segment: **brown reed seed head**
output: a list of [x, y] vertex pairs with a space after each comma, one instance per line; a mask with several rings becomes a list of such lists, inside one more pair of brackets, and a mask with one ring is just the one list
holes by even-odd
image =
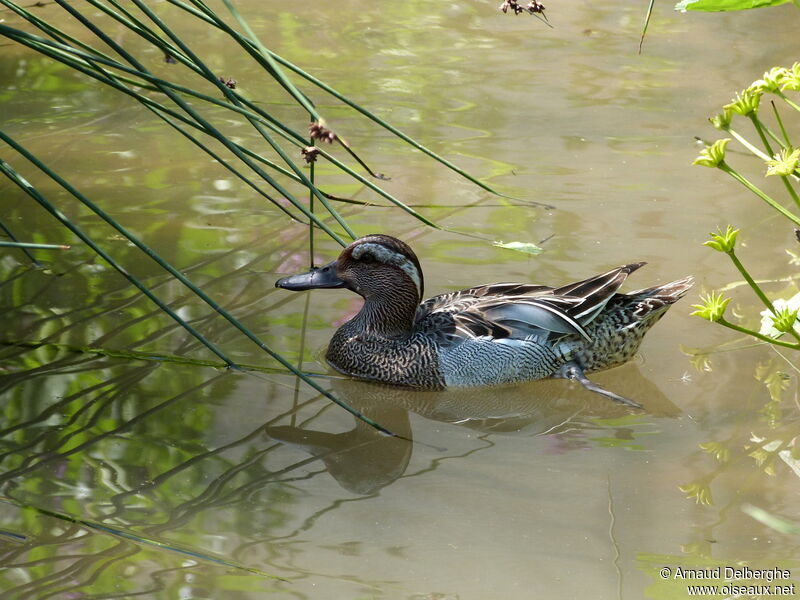
[[236, 80], [233, 79], [228, 77], [224, 77], [220, 76], [218, 79], [220, 83], [224, 84], [224, 85], [230, 89], [236, 89], [237, 84]]
[[315, 162], [320, 152], [318, 148], [314, 146], [307, 146], [301, 149], [301, 153], [306, 163], [309, 164]]
[[314, 140], [319, 140], [330, 144], [337, 140], [337, 135], [332, 131], [323, 126], [318, 122], [314, 122], [309, 125], [309, 131], [310, 137]]
[[502, 4], [498, 7], [502, 12], [507, 13], [511, 9], [515, 15], [525, 12], [532, 14], [540, 14], [544, 15], [545, 6], [542, 3], [532, 0], [524, 7], [520, 5], [518, 0], [504, 0]]

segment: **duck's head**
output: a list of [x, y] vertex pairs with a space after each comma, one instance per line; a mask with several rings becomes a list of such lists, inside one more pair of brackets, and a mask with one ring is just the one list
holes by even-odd
[[384, 298], [406, 291], [415, 293], [417, 303], [422, 299], [424, 285], [422, 271], [417, 257], [407, 244], [391, 236], [379, 234], [371, 234], [355, 241], [345, 248], [337, 259], [320, 268], [313, 269], [309, 272], [285, 277], [276, 282], [276, 287], [297, 291], [315, 288], [348, 288], [368, 300]]

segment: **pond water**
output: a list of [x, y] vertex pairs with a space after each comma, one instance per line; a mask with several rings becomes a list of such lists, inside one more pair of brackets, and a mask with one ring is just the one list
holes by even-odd
[[[551, 28], [527, 15], [513, 17], [484, 2], [294, 3], [249, 0], [236, 3], [265, 44], [516, 201], [493, 196], [409, 147], [315, 88], [304, 86], [328, 121], [377, 170], [392, 177], [381, 185], [444, 229], [429, 228], [319, 162], [316, 181], [330, 193], [384, 206], [339, 205], [357, 235], [384, 231], [408, 241], [421, 257], [428, 296], [497, 280], [564, 284], [631, 261], [647, 261], [626, 289], [644, 287], [694, 274], [698, 284], [648, 335], [635, 362], [594, 376], [604, 386], [643, 403], [645, 411], [632, 411], [564, 381], [537, 382], [505, 388], [418, 393], [338, 379], [319, 379], [324, 387], [408, 441], [377, 433], [291, 375], [6, 145], [3, 158], [236, 362], [276, 369], [244, 372], [151, 359], [164, 355], [219, 361], [6, 179], [0, 181], [0, 220], [24, 241], [71, 244], [70, 251], [35, 251], [43, 266], [35, 269], [18, 250], [0, 249], [2, 330], [0, 353], [0, 588], [3, 598], [322, 598], [444, 600], [551, 598], [685, 598], [689, 591], [678, 570], [723, 567], [789, 570], [788, 587], [800, 578], [799, 538], [767, 527], [741, 510], [748, 505], [800, 522], [800, 469], [790, 447], [798, 432], [798, 356], [760, 346], [728, 351], [745, 344], [733, 333], [688, 315], [700, 292], [731, 284], [732, 309], [757, 323], [759, 308], [726, 258], [702, 246], [709, 232], [729, 223], [739, 226], [742, 258], [759, 280], [797, 275], [785, 248], [797, 249], [792, 230], [723, 173], [691, 166], [701, 139], [719, 138], [706, 119], [766, 69], [800, 59], [797, 9], [791, 5], [737, 14], [680, 14], [658, 5], [641, 56], [636, 49], [647, 3], [566, 3], [547, 7]], [[294, 294], [272, 287], [277, 277], [309, 266], [307, 227], [294, 222], [135, 102], [4, 39], [0, 63], [3, 129], [160, 253], [284, 357], [312, 372], [323, 372], [322, 351], [336, 325], [359, 306], [354, 295], [335, 289]], [[302, 131], [305, 123], [284, 94], [222, 37], [161, 2], [149, 3], [246, 95]], [[119, 26], [109, 26], [109, 35], [178, 81], [180, 71]], [[76, 35], [89, 39], [58, 5], [34, 9]], [[493, 246], [491, 240], [539, 243], [545, 252], [535, 256]], [[339, 245], [317, 233], [313, 261], [335, 258]], [[228, 134], [257, 147], [257, 132], [227, 120]], [[797, 285], [784, 281], [765, 288], [783, 298]], [[760, 167], [732, 145], [738, 163], [758, 174]], [[4, 23], [28, 28], [4, 10]]]

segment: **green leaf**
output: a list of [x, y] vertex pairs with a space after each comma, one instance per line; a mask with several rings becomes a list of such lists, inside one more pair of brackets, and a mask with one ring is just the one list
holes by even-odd
[[756, 8], [781, 5], [788, 2], [790, 0], [683, 0], [674, 6], [676, 11], [685, 12], [689, 10], [694, 11], [714, 12], [721, 11], [735, 11]]
[[509, 249], [528, 254], [537, 255], [542, 253], [543, 249], [535, 244], [528, 242], [511, 242], [503, 243], [505, 242], [494, 241], [492, 245], [499, 247]]

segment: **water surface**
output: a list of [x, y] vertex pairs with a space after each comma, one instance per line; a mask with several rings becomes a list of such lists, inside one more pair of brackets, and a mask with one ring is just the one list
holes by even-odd
[[[589, 3], [547, 7], [552, 30], [530, 17], [504, 15], [487, 3], [237, 2], [266, 44], [517, 201], [495, 198], [402, 144], [329, 97], [305, 87], [329, 121], [378, 170], [391, 176], [385, 188], [448, 230], [427, 229], [396, 208], [341, 206], [356, 233], [386, 232], [404, 238], [419, 252], [429, 295], [492, 281], [566, 283], [629, 261], [649, 261], [631, 280], [630, 290], [694, 274], [699, 284], [649, 334], [635, 363], [596, 375], [596, 381], [645, 405], [645, 412], [632, 412], [566, 382], [540, 382], [489, 390], [416, 393], [339, 380], [322, 382], [340, 397], [413, 443], [381, 436], [281, 370], [259, 374], [74, 351], [86, 348], [215, 359], [8, 182], [1, 182], [2, 221], [28, 241], [72, 244], [70, 252], [37, 253], [45, 266], [34, 269], [18, 251], [0, 251], [4, 342], [48, 342], [42, 347], [6, 346], [1, 350], [0, 519], [4, 598], [382, 598], [424, 600], [507, 598], [684, 598], [686, 582], [659, 577], [661, 567], [737, 566], [799, 570], [797, 538], [774, 531], [741, 512], [746, 503], [799, 522], [797, 464], [787, 446], [798, 433], [798, 359], [762, 347], [691, 355], [736, 338], [688, 314], [699, 292], [738, 280], [730, 264], [701, 244], [718, 225], [740, 225], [746, 264], [762, 280], [795, 274], [786, 252], [793, 233], [723, 174], [689, 165], [699, 149], [694, 137], [716, 137], [706, 118], [769, 67], [798, 60], [797, 10], [791, 6], [727, 15], [682, 15], [658, 7], [641, 56], [636, 51], [645, 5]], [[319, 357], [336, 324], [359, 305], [343, 290], [293, 294], [272, 287], [276, 278], [309, 265], [307, 232], [133, 102], [15, 45], [4, 45], [0, 66], [3, 88], [3, 128], [163, 255], [278, 351], [310, 371], [325, 371]], [[3, 157], [232, 357], [241, 363], [275, 367], [274, 362], [8, 148]], [[211, 56], [213, 69], [238, 81], [238, 88], [302, 130], [305, 118], [230, 43], [184, 19], [178, 31]], [[334, 194], [386, 204], [320, 164], [317, 177]], [[156, 70], [180, 73], [126, 32], [113, 30], [125, 47], [142, 52]], [[493, 246], [485, 240], [539, 242], [545, 252], [535, 257]], [[756, 321], [759, 309], [741, 286], [733, 288], [736, 310]], [[314, 261], [332, 260], [338, 245], [318, 235]], [[55, 4], [37, 10], [77, 33]], [[767, 287], [776, 296], [794, 288], [785, 282]], [[163, 18], [175, 18], [174, 8], [155, 2]], [[256, 134], [242, 127], [236, 134], [252, 143]]]

